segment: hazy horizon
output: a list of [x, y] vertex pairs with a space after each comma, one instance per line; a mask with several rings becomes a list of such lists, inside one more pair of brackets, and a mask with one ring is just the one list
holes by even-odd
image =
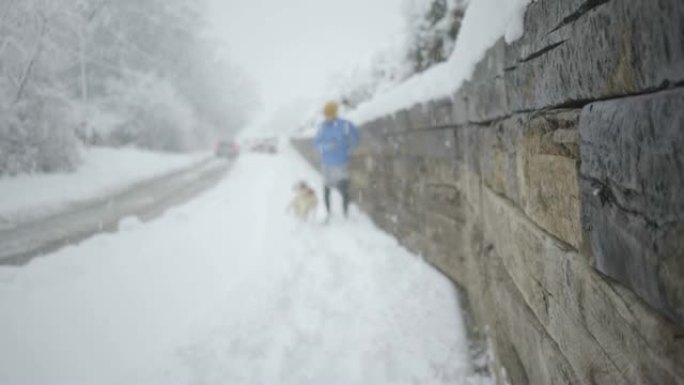
[[398, 41], [404, 31], [404, 21], [402, 13], [403, 0], [380, 0], [369, 2], [362, 0], [352, 0], [345, 2], [325, 0], [294, 0], [286, 2], [270, 0], [256, 0], [248, 2], [236, 0], [210, 0], [208, 8], [209, 31], [224, 45], [219, 49], [224, 52], [252, 78], [258, 86], [262, 104], [261, 111], [273, 111], [284, 108], [294, 100], [315, 98], [320, 96], [334, 74], [343, 72], [355, 67], [368, 65], [373, 55]]

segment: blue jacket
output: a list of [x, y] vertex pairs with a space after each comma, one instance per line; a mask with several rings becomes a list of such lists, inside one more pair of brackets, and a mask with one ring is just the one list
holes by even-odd
[[315, 138], [315, 145], [320, 153], [321, 161], [324, 166], [343, 166], [349, 164], [350, 153], [359, 145], [359, 132], [356, 126], [352, 123], [348, 121], [339, 119], [327, 120], [321, 124]]

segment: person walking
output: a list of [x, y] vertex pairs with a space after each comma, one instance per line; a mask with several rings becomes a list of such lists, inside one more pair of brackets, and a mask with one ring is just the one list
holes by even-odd
[[328, 102], [323, 109], [325, 120], [320, 126], [315, 138], [315, 145], [320, 154], [320, 158], [324, 179], [324, 200], [329, 219], [331, 213], [330, 194], [332, 188], [336, 189], [341, 193], [343, 200], [343, 212], [347, 218], [350, 199], [350, 184], [349, 165], [351, 152], [358, 146], [360, 140], [358, 128], [352, 122], [338, 118], [338, 104], [334, 102]]

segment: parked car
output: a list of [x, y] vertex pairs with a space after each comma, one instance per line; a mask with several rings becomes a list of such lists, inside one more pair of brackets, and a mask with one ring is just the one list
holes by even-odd
[[234, 142], [230, 141], [220, 141], [216, 144], [215, 151], [215, 155], [218, 157], [232, 159], [236, 158], [240, 154], [240, 149], [238, 145]]
[[256, 152], [262, 153], [273, 154], [277, 153], [278, 149], [277, 148], [277, 140], [271, 138], [264, 139], [258, 140], [251, 146], [251, 151]]

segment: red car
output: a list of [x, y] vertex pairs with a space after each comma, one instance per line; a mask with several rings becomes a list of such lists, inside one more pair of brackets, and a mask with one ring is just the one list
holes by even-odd
[[224, 141], [220, 141], [216, 144], [215, 151], [215, 155], [218, 157], [232, 159], [236, 158], [240, 152], [239, 146], [234, 142]]

